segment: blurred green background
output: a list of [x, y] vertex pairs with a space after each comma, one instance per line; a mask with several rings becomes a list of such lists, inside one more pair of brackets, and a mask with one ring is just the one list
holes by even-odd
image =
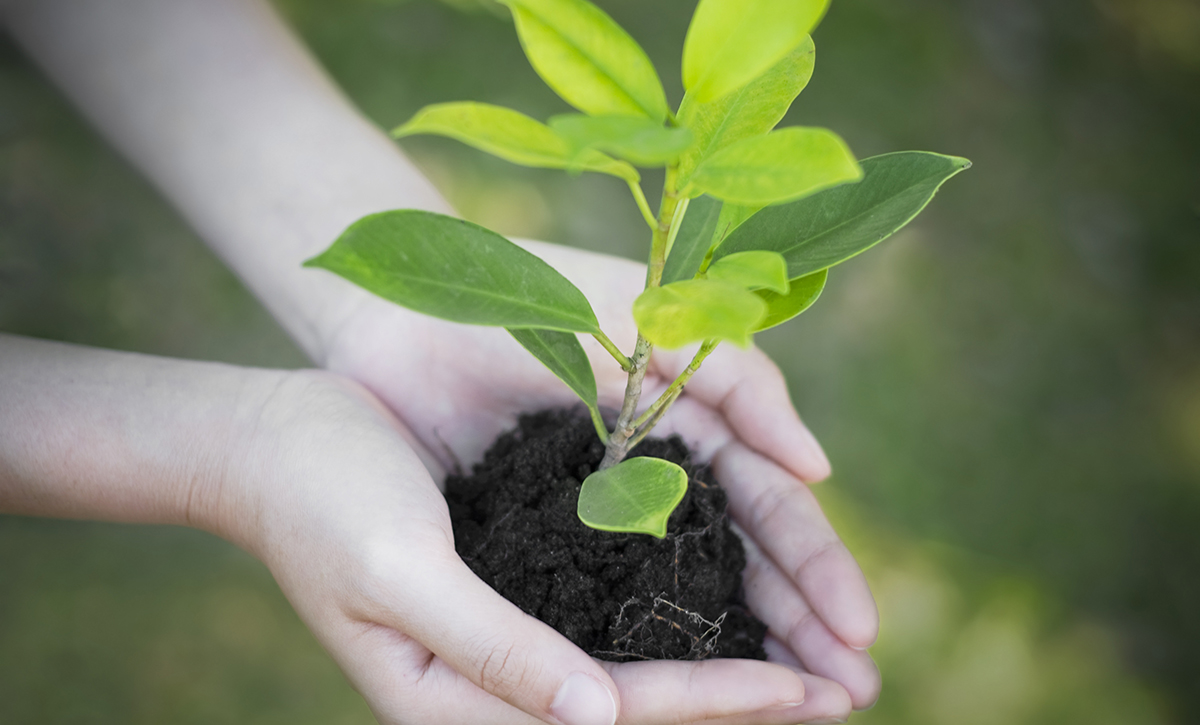
[[[818, 72], [785, 123], [830, 126], [862, 157], [903, 148], [933, 150], [971, 157], [976, 168], [951, 182], [919, 221], [887, 245], [836, 270], [821, 303], [790, 326], [758, 340], [787, 372], [796, 403], [831, 455], [836, 473], [820, 495], [863, 563], [880, 603], [884, 631], [875, 650], [886, 684], [878, 706], [851, 719], [862, 724], [1200, 723], [1200, 3], [1189, 0], [838, 0], [817, 33]], [[296, 618], [262, 566], [222, 541], [189, 530], [0, 518], [0, 723], [369, 723], [370, 713]], [[240, 285], [140, 178], [95, 136], [9, 41], [0, 37], [0, 330], [155, 354], [274, 366], [303, 366], [302, 356]], [[470, 99], [510, 105], [541, 119], [566, 110], [528, 68], [505, 15], [481, 1], [281, 0], [278, 4], [357, 104], [387, 128], [429, 102]], [[620, 181], [517, 168], [441, 139], [413, 139], [404, 146], [467, 217], [509, 232], [638, 257], [646, 235]], [[678, 102], [678, 61], [691, 0], [600, 0], [647, 49]]]

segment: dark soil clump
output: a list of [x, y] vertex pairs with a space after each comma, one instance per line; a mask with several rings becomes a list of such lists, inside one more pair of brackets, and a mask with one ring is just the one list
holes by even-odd
[[680, 438], [645, 440], [633, 454], [658, 457], [680, 464], [689, 474], [688, 494], [670, 518], [666, 538], [596, 531], [581, 524], [575, 512], [580, 483], [597, 467], [605, 452], [589, 419], [572, 411], [546, 411], [521, 417], [518, 428], [499, 437], [471, 476], [450, 476], [446, 483], [457, 551], [479, 577], [526, 612], [542, 620], [595, 657], [608, 660], [738, 658], [765, 659], [762, 643], [767, 628], [744, 607], [740, 575], [746, 561], [744, 550], [725, 513], [727, 497], [705, 466], [694, 465]]

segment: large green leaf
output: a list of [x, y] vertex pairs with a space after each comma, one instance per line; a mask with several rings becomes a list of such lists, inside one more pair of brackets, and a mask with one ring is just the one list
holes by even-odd
[[666, 536], [666, 528], [670, 515], [682, 500], [687, 490], [688, 478], [686, 472], [676, 464], [657, 458], [638, 457], [628, 459], [612, 467], [592, 473], [582, 483], [576, 510], [581, 521], [591, 528], [615, 532], [645, 533], [661, 539]]
[[545, 262], [492, 231], [466, 221], [426, 211], [398, 210], [369, 215], [352, 224], [325, 252], [305, 262], [305, 266], [325, 268], [386, 299], [419, 312], [460, 323], [594, 333], [600, 330], [588, 300], [574, 285]]
[[753, 330], [766, 312], [766, 306], [762, 299], [738, 285], [723, 281], [704, 279], [694, 279], [646, 289], [634, 302], [633, 313], [640, 333], [654, 345], [667, 349], [679, 348], [690, 343], [710, 339], [730, 340], [743, 348], [749, 344]]
[[862, 163], [864, 178], [857, 184], [838, 187], [790, 204], [766, 208], [738, 227], [714, 253], [714, 258], [755, 249], [778, 252], [787, 259], [791, 279], [834, 266], [858, 254], [890, 236], [910, 222], [931, 200], [942, 184], [971, 165], [967, 159], [925, 152], [900, 152], [865, 159]]
[[669, 128], [644, 116], [591, 116], [579, 114], [567, 114], [553, 117], [549, 121], [549, 127], [567, 142], [577, 152], [593, 149], [610, 153], [641, 166], [660, 166], [678, 159], [693, 143], [693, 135], [687, 128]]
[[790, 281], [790, 288], [786, 294], [780, 294], [767, 290], [758, 290], [754, 292], [767, 304], [767, 313], [755, 328], [755, 332], [765, 330], [783, 323], [804, 312], [816, 302], [825, 287], [828, 271], [823, 270]]
[[686, 214], [680, 227], [665, 264], [662, 280], [663, 285], [692, 278], [699, 268], [713, 240], [718, 220], [722, 212], [722, 205], [720, 201], [707, 196], [702, 196], [690, 201]]
[[700, 0], [688, 30], [683, 50], [683, 80], [685, 89], [700, 103], [715, 100], [749, 83], [772, 67], [798, 46], [816, 26], [828, 7], [829, 0]]
[[843, 140], [831, 131], [819, 128], [791, 127], [774, 131], [768, 134], [744, 139], [713, 154], [698, 167], [691, 180], [694, 189], [725, 201], [748, 206], [763, 206], [798, 199], [823, 189], [860, 179], [862, 173], [857, 162]]
[[409, 121], [393, 130], [392, 135], [397, 138], [417, 134], [432, 134], [450, 137], [514, 163], [535, 167], [579, 170], [610, 174], [634, 183], [641, 177], [632, 166], [592, 149], [578, 154], [569, 143], [544, 124], [516, 111], [493, 105], [471, 102], [452, 102], [427, 106], [419, 111]]
[[742, 139], [765, 134], [772, 130], [784, 116], [794, 100], [807, 85], [813, 73], [815, 58], [815, 47], [810, 36], [806, 37], [796, 48], [762, 76], [741, 89], [709, 103], [698, 103], [691, 94], [685, 96], [678, 115], [680, 124], [692, 130], [695, 136], [695, 145], [680, 158], [678, 173], [679, 183], [685, 183], [698, 165], [711, 154]]
[[589, 409], [597, 410], [597, 390], [594, 375], [588, 358], [574, 333], [542, 329], [508, 329], [511, 335], [576, 393]]
[[709, 267], [706, 274], [709, 279], [726, 281], [750, 289], [766, 289], [785, 296], [789, 289], [786, 260], [779, 253], [757, 250], [752, 250], [725, 256]]
[[522, 45], [533, 67], [546, 83], [566, 101], [585, 113], [596, 115], [643, 115], [661, 123], [668, 116], [668, 109], [662, 84], [652, 64], [640, 46], [604, 12], [586, 0], [499, 0], [512, 10]]

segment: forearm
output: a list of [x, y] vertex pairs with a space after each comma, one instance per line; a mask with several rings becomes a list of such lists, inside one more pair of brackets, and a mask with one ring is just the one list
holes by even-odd
[[0, 513], [196, 526], [242, 543], [247, 539], [243, 521], [232, 520], [227, 511], [246, 503], [228, 500], [241, 494], [233, 482], [239, 478], [246, 438], [262, 408], [287, 373], [166, 359], [0, 335]]
[[447, 204], [384, 134], [356, 112], [264, 1], [252, 0], [15, 0], [1, 7], [11, 33], [113, 143], [161, 189], [200, 234], [239, 275], [314, 359], [323, 360], [325, 341], [364, 295], [339, 279], [300, 268], [300, 262], [325, 248], [349, 223], [366, 214], [392, 208], [421, 208], [447, 212]]

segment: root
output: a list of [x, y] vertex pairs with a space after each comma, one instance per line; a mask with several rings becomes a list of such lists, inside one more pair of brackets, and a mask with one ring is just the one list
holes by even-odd
[[727, 613], [724, 612], [715, 619], [710, 621], [697, 612], [686, 609], [660, 595], [655, 597], [651, 606], [635, 621], [630, 619], [626, 611], [632, 608], [645, 608], [645, 604], [638, 598], [632, 598], [623, 604], [618, 614], [617, 625], [621, 633], [614, 637], [611, 650], [600, 650], [591, 654], [612, 656], [641, 660], [665, 658], [666, 643], [663, 638], [681, 638], [689, 644], [688, 652], [680, 659], [691, 660], [709, 659], [718, 653], [717, 640]]

